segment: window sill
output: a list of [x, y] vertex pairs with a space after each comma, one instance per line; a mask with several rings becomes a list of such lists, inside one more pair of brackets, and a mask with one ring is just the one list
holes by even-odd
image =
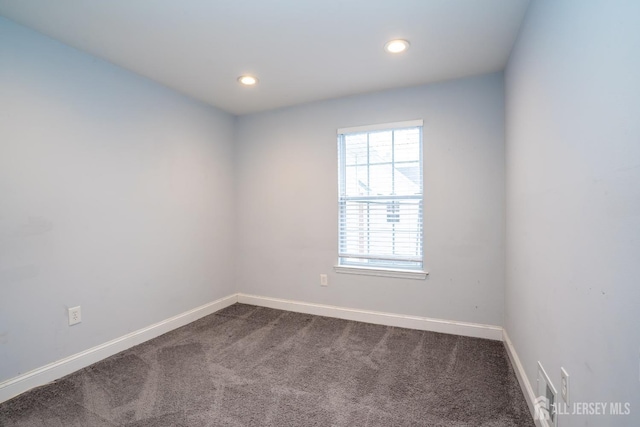
[[351, 266], [335, 265], [333, 270], [337, 273], [363, 275], [385, 277], [402, 278], [409, 279], [424, 280], [429, 272], [421, 271], [386, 269], [379, 269], [367, 267]]

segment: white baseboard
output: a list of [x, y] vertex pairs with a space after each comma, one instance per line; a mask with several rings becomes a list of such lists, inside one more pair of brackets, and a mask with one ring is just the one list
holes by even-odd
[[35, 387], [46, 384], [115, 354], [206, 316], [231, 305], [238, 301], [236, 293], [201, 306], [102, 344], [15, 377], [0, 383], [0, 403]]
[[338, 318], [382, 325], [437, 332], [495, 340], [503, 340], [502, 328], [498, 326], [453, 321], [421, 317], [355, 309], [274, 298], [238, 293], [238, 302], [253, 305], [302, 313]]
[[[505, 329], [503, 332], [503, 341], [507, 351], [507, 353], [512, 365], [531, 414], [533, 418], [535, 414], [535, 408], [534, 404], [536, 397], [534, 390], [527, 376], [523, 366], [509, 337]], [[534, 418], [534, 421], [537, 427], [547, 427], [547, 423], [543, 420], [538, 420]]]

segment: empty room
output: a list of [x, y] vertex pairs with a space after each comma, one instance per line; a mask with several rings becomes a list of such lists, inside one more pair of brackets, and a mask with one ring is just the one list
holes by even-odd
[[190, 0], [180, 1], [0, 0], [0, 426], [280, 426], [631, 427], [640, 425], [640, 170], [640, 2], [633, 0]]

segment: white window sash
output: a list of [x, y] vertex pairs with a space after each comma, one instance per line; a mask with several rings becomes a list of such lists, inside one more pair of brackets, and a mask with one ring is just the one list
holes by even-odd
[[[339, 175], [339, 227], [338, 258], [339, 266], [384, 269], [398, 269], [411, 271], [422, 270], [423, 266], [423, 186], [420, 180], [420, 193], [413, 195], [370, 195], [346, 196], [346, 181], [346, 135], [379, 131], [393, 131], [402, 129], [419, 127], [420, 137], [420, 151], [418, 161], [420, 165], [420, 177], [422, 177], [422, 132], [423, 120], [413, 120], [409, 121], [344, 128], [338, 129], [339, 159], [340, 168]], [[400, 245], [415, 245], [417, 255], [395, 255], [374, 249], [363, 253], [354, 253], [348, 249], [349, 242], [353, 243], [353, 237], [348, 236], [349, 232], [364, 233], [367, 246], [371, 245], [376, 246], [376, 238], [389, 231], [393, 237], [394, 247], [397, 236]], [[399, 203], [413, 201], [418, 202], [413, 206], [401, 205], [415, 210], [416, 220], [416, 229], [402, 229], [398, 230], [393, 226], [391, 231], [385, 228], [384, 219], [391, 224], [396, 221], [389, 221], [389, 212], [372, 212], [368, 209], [377, 202]], [[348, 227], [347, 217], [350, 213], [347, 207], [348, 202], [362, 202], [367, 209], [366, 218], [368, 222], [378, 220], [379, 229], [371, 228], [367, 224], [367, 229], [362, 231]], [[357, 261], [381, 261], [375, 264]], [[397, 164], [395, 161], [389, 163]]]

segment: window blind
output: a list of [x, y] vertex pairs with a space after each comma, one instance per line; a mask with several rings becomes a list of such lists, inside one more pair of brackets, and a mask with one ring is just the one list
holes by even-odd
[[380, 268], [421, 270], [423, 266], [423, 178], [422, 155], [422, 120], [338, 130], [339, 177], [339, 264]]

